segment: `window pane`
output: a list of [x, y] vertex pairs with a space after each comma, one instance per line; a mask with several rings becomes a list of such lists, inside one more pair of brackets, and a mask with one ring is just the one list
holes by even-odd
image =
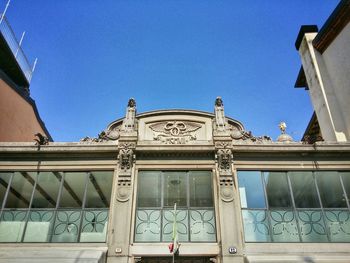
[[174, 222], [176, 219], [176, 226], [178, 238], [179, 241], [188, 241], [189, 237], [188, 218], [188, 211], [186, 210], [176, 210], [176, 216], [175, 218], [174, 211], [175, 210], [163, 210], [163, 217], [162, 238], [163, 236], [162, 241], [168, 242], [172, 241], [173, 234]]
[[239, 189], [241, 202], [241, 208], [264, 208], [266, 207], [262, 181], [261, 178], [261, 171], [239, 171], [238, 174]]
[[323, 207], [328, 208], [345, 207], [347, 206], [344, 193], [340, 182], [339, 175], [337, 172], [329, 171], [325, 171], [323, 172], [315, 172], [318, 186], [323, 206]]
[[350, 215], [349, 211], [345, 210], [333, 210], [335, 209], [329, 210], [328, 209], [324, 211], [326, 224], [329, 231], [331, 241], [334, 242], [350, 242]]
[[164, 206], [173, 207], [175, 203], [179, 206], [187, 206], [187, 190], [186, 192], [187, 184], [187, 174], [184, 172], [164, 172]]
[[299, 234], [296, 221], [295, 215], [293, 211], [289, 210], [275, 210], [270, 212], [271, 221], [272, 237], [274, 242], [299, 242]]
[[57, 198], [60, 185], [62, 176], [57, 172], [51, 173], [53, 172], [41, 172], [38, 176], [36, 188], [34, 194], [34, 196], [32, 206], [34, 208], [55, 208], [56, 206]]
[[282, 208], [290, 207], [292, 206], [290, 194], [289, 190], [287, 177], [285, 172], [264, 172], [266, 186], [267, 200], [268, 198], [269, 207], [278, 208]]
[[85, 207], [92, 208], [96, 208], [109, 207], [111, 195], [112, 183], [113, 177], [113, 173], [108, 171], [103, 172], [93, 172], [88, 175], [88, 186], [87, 191], [86, 202]]
[[70, 172], [66, 172], [64, 178], [62, 195], [61, 197], [59, 206], [62, 207], [82, 207], [84, 193], [86, 182], [86, 177], [87, 173]]
[[189, 172], [190, 188], [190, 206], [193, 207], [212, 207], [213, 205], [212, 182], [211, 172], [209, 171], [191, 171], [193, 172]]
[[28, 208], [29, 206], [33, 188], [34, 182], [35, 184], [35, 179], [36, 173], [20, 172], [15, 172], [10, 188], [10, 190], [6, 203], [6, 207], [9, 208]]
[[264, 210], [242, 210], [243, 221], [244, 225], [245, 241], [248, 242], [271, 242], [270, 232], [270, 228], [269, 228], [267, 212]]
[[138, 181], [138, 188], [137, 203], [138, 207], [160, 207], [161, 205], [161, 172], [159, 171], [141, 171], [139, 172]]
[[136, 214], [135, 233], [135, 241], [138, 242], [160, 242], [161, 224], [161, 210], [150, 210], [147, 209], [143, 210], [137, 210]]
[[190, 224], [191, 242], [215, 242], [216, 240], [215, 214], [213, 209], [209, 210], [199, 209], [201, 210], [190, 210]]
[[291, 182], [292, 188], [295, 204], [297, 208], [319, 208], [320, 204], [315, 184], [313, 177], [312, 172], [300, 171], [302, 172], [290, 172], [289, 177]]
[[340, 172], [339, 174], [341, 175], [343, 183], [347, 196], [348, 201], [350, 202], [350, 172]]
[[0, 175], [0, 207], [2, 207], [2, 204], [4, 200], [6, 191], [9, 183], [9, 181], [11, 177], [12, 173], [1, 172]]
[[25, 225], [25, 223], [27, 216], [27, 210], [12, 210], [10, 211], [6, 210], [8, 211], [3, 211], [2, 214], [0, 224], [0, 242], [21, 242]]
[[108, 215], [108, 211], [106, 210], [97, 210], [93, 211], [89, 210], [84, 212], [83, 219], [82, 228], [80, 238], [80, 242], [105, 242], [106, 240], [107, 229]]
[[82, 210], [61, 210], [57, 212], [54, 225], [52, 240], [52, 242], [77, 242], [78, 240], [78, 235], [80, 227], [81, 216]]
[[55, 212], [52, 210], [42, 210], [38, 211], [34, 211], [30, 212], [28, 221], [23, 242], [49, 242], [51, 237], [53, 221], [54, 221], [54, 216]]
[[301, 233], [302, 242], [326, 242], [328, 241], [322, 213], [320, 210], [303, 210], [301, 211], [297, 211], [300, 231]]

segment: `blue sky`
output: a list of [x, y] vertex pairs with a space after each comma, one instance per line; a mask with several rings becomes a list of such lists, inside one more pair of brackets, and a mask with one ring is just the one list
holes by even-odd
[[[55, 141], [77, 141], [84, 136], [95, 136], [111, 122], [124, 116], [127, 102], [130, 97], [136, 98], [138, 113], [158, 109], [185, 108], [213, 112], [215, 98], [222, 95], [226, 115], [238, 120], [256, 136], [268, 135], [275, 139], [279, 134], [278, 123], [284, 120], [287, 124], [287, 132], [299, 141], [313, 113], [308, 93], [302, 89], [295, 89], [294, 85], [301, 63], [294, 45], [300, 26], [304, 24], [315, 24], [321, 27], [339, 2], [335, 0], [251, 1], [216, 0], [73, 0], [12, 0], [6, 15], [19, 39], [22, 31], [27, 31], [22, 48], [31, 62], [38, 56], [38, 62], [31, 84], [31, 96], [35, 100], [42, 118]], [[0, 0], [0, 10], [4, 9], [6, 1]]]

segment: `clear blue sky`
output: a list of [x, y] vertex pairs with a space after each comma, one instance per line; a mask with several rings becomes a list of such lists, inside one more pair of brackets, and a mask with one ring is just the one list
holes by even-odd
[[[226, 115], [238, 120], [256, 136], [269, 135], [274, 139], [279, 135], [278, 123], [283, 120], [288, 124], [287, 132], [299, 141], [313, 113], [308, 93], [302, 89], [294, 89], [294, 85], [301, 63], [294, 45], [300, 26], [304, 24], [315, 24], [321, 27], [339, 2], [338, 0], [248, 1], [218, 0], [106, 0], [102, 1], [92, 0], [12, 0], [6, 15], [19, 39], [22, 31], [27, 31], [22, 48], [31, 62], [38, 56], [38, 63], [31, 84], [31, 94], [37, 105], [42, 118], [55, 141], [76, 141], [85, 136], [95, 136], [114, 120], [124, 116], [128, 97], [136, 98], [138, 113], [158, 109], [183, 108], [213, 112], [214, 101], [217, 96], [222, 96]], [[0, 10], [5, 7], [6, 0], [0, 0]]]

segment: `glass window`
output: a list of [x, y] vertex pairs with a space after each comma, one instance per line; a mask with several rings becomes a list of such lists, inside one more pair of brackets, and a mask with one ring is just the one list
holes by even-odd
[[178, 207], [181, 206], [187, 206], [187, 176], [185, 172], [176, 172], [170, 171], [172, 172], [164, 172], [164, 206], [173, 207], [175, 203], [176, 203]]
[[266, 185], [266, 192], [269, 205], [270, 208], [287, 208], [292, 207], [290, 192], [289, 190], [287, 177], [285, 172], [264, 172], [265, 181]]
[[[36, 189], [35, 190], [32, 204], [32, 208], [55, 208], [56, 206], [58, 194], [62, 176], [56, 176], [54, 173], [50, 172], [40, 172], [42, 173], [38, 174], [37, 181]], [[56, 173], [59, 174], [59, 172]]]
[[6, 203], [6, 208], [29, 208], [32, 193], [35, 182], [36, 173], [20, 172], [15, 172], [14, 176], [12, 180], [8, 197]]
[[190, 189], [191, 189], [190, 194], [190, 206], [193, 207], [212, 207], [213, 205], [212, 183], [211, 182], [212, 179], [210, 171], [191, 171], [190, 173], [189, 171]]
[[288, 174], [291, 182], [294, 199], [295, 205], [298, 208], [319, 208], [320, 204], [315, 184], [314, 178], [312, 172], [303, 171], [299, 172], [289, 172]]
[[337, 172], [331, 171], [323, 171], [321, 172], [315, 172], [316, 176], [317, 183], [319, 190], [323, 206], [323, 207], [328, 208], [334, 208], [347, 207], [345, 196], [341, 185], [339, 176]]
[[341, 175], [344, 187], [347, 197], [348, 201], [350, 201], [350, 172], [340, 172], [340, 176]]
[[266, 208], [264, 193], [263, 186], [261, 178], [261, 171], [238, 171], [239, 190], [241, 202], [241, 208]]
[[0, 207], [2, 207], [2, 204], [4, 200], [7, 188], [8, 188], [9, 181], [11, 177], [12, 173], [1, 172], [0, 175]]
[[[216, 242], [215, 212], [213, 208], [212, 175], [211, 171], [139, 171], [138, 177], [137, 207], [135, 217], [135, 242], [170, 242], [173, 235], [174, 221], [179, 240], [183, 242]], [[176, 202], [176, 211], [173, 209]]]
[[88, 184], [87, 189], [86, 202], [85, 207], [92, 208], [98, 208], [109, 207], [111, 194], [111, 187], [113, 178], [112, 173], [108, 172], [92, 172], [88, 174]]
[[86, 179], [87, 173], [77, 172], [66, 172], [64, 176], [63, 188], [59, 206], [62, 207], [82, 207], [84, 194], [86, 183]]
[[47, 172], [23, 172], [0, 173], [0, 202], [4, 202], [4, 209], [0, 211], [0, 242], [105, 242], [106, 238], [107, 230], [109, 207], [111, 199], [113, 173], [109, 171], [83, 172], [61, 172], [57, 171]]
[[139, 172], [138, 181], [138, 188], [137, 203], [138, 207], [160, 207], [161, 205], [161, 172], [159, 171], [141, 171]]

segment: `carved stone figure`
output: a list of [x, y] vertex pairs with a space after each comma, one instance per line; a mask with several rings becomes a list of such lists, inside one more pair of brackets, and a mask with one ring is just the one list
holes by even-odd
[[182, 144], [186, 143], [190, 141], [196, 140], [196, 136], [194, 132], [202, 127], [202, 125], [198, 123], [187, 121], [163, 121], [159, 122], [149, 125], [150, 129], [155, 132], [154, 136], [154, 140], [161, 141], [168, 144]]
[[94, 143], [109, 141], [113, 141], [118, 140], [120, 136], [120, 132], [118, 128], [114, 128], [116, 129], [102, 131], [102, 132], [98, 134], [97, 138], [92, 138], [87, 136], [83, 138], [80, 140], [81, 142]]
[[232, 128], [231, 126], [231, 138], [236, 141], [243, 141], [247, 142], [248, 141], [258, 143], [270, 142], [272, 141], [270, 137], [265, 135], [256, 137], [252, 135], [252, 133], [251, 131], [239, 130], [236, 128]]
[[40, 133], [36, 133], [35, 136], [36, 138], [33, 140], [36, 141], [36, 145], [40, 146], [41, 145], [47, 145], [49, 144], [49, 140], [48, 137], [47, 137]]
[[215, 120], [216, 130], [219, 131], [225, 131], [225, 125], [226, 125], [224, 109], [223, 102], [221, 98], [222, 97], [217, 97], [215, 101], [215, 110], [214, 108], [215, 114]]
[[128, 102], [128, 104], [125, 118], [123, 122], [123, 130], [127, 132], [134, 131], [136, 127], [136, 117], [135, 119], [136, 113], [136, 101], [132, 98], [130, 98]]
[[136, 102], [134, 98], [130, 98], [128, 102], [128, 107], [135, 108], [136, 106]]

